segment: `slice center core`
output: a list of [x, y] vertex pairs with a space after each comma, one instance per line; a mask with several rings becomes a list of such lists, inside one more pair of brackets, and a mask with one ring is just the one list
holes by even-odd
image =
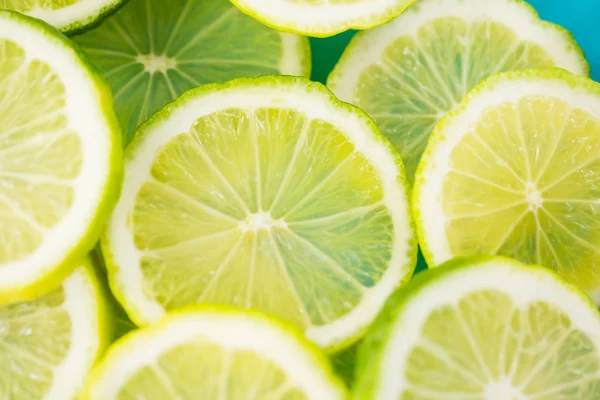
[[264, 229], [268, 230], [274, 227], [279, 227], [286, 228], [287, 224], [282, 220], [276, 220], [272, 218], [271, 214], [267, 211], [268, 212], [259, 212], [251, 214], [245, 220], [240, 222], [240, 228], [245, 231], [250, 230], [257, 230]]
[[158, 73], [166, 74], [170, 69], [175, 69], [177, 66], [177, 62], [174, 58], [170, 58], [165, 55], [158, 55], [151, 53], [144, 55], [141, 54], [136, 57], [137, 62], [143, 65], [145, 70], [151, 74]]
[[510, 382], [506, 381], [490, 383], [487, 387], [485, 396], [487, 400], [526, 400], [521, 391], [513, 386]]
[[535, 183], [527, 183], [526, 188], [526, 199], [529, 204], [529, 210], [536, 210], [541, 207], [543, 202], [541, 194], [537, 189]]

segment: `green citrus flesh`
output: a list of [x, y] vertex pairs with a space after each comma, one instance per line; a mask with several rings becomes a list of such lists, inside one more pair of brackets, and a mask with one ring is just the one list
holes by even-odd
[[576, 73], [588, 74], [589, 67], [570, 35], [538, 19], [531, 7], [512, 0], [493, 0], [494, 6], [474, 0], [463, 2], [455, 0], [423, 0], [389, 25], [359, 35], [355, 38], [329, 79], [328, 84], [339, 98], [357, 105], [374, 118], [381, 130], [393, 143], [403, 157], [409, 179], [413, 180], [414, 174], [431, 132], [438, 121], [449, 111], [455, 108], [473, 87], [492, 74], [504, 71], [561, 66]]
[[123, 4], [125, 0], [0, 0], [0, 9], [16, 11], [45, 21], [65, 33], [69, 34], [84, 31], [99, 23]]
[[[588, 292], [597, 302], [600, 277], [597, 271], [597, 260], [600, 250], [600, 224], [596, 216], [600, 208], [598, 182], [600, 139], [600, 126], [595, 109], [600, 99], [600, 86], [585, 78], [580, 78], [558, 70], [545, 73], [535, 71], [498, 76], [477, 88], [458, 113], [439, 125], [423, 160], [423, 167], [417, 175], [418, 182], [415, 187], [416, 207], [422, 216], [436, 209], [443, 215], [436, 227], [427, 217], [419, 217], [426, 258], [434, 266], [452, 257], [482, 254], [500, 254], [552, 268]], [[436, 202], [425, 200], [428, 195], [422, 190], [435, 167], [430, 166], [442, 147], [449, 150], [448, 157], [436, 161], [441, 167], [433, 175], [442, 176]], [[504, 99], [502, 94], [484, 110], [474, 107], [479, 99], [492, 93], [504, 93], [508, 90], [520, 91], [517, 95]], [[458, 131], [451, 127], [452, 121], [469, 118], [467, 131]], [[539, 87], [544, 83], [557, 89], [544, 93]], [[433, 239], [435, 235], [443, 238], [444, 245]], [[580, 94], [589, 96], [590, 100], [576, 98]], [[455, 139], [443, 141], [444, 136]]]
[[422, 273], [391, 300], [360, 350], [358, 370], [359, 381], [354, 392], [354, 399], [446, 400], [451, 399], [488, 400], [591, 400], [600, 397], [600, 316], [594, 306], [585, 295], [545, 268], [528, 266], [515, 261], [496, 257], [461, 260], [450, 263], [442, 268]]
[[96, 29], [74, 38], [91, 60], [103, 73], [112, 86], [116, 109], [128, 143], [139, 125], [155, 112], [187, 90], [208, 83], [226, 81], [236, 77], [282, 74], [306, 76], [310, 74], [310, 53], [307, 39], [296, 35], [279, 33], [266, 27], [241, 13], [226, 0], [177, 0], [166, 2], [162, 0], [131, 0], [122, 9]]
[[[223, 86], [208, 86], [191, 93], [141, 128], [139, 141], [134, 141], [128, 150], [128, 170], [139, 177], [124, 183], [126, 189], [111, 224], [103, 247], [109, 266], [116, 269], [112, 285], [134, 321], [147, 325], [166, 312], [194, 303], [211, 303], [258, 309], [286, 320], [307, 331], [327, 329], [346, 317], [349, 321], [336, 335], [315, 334], [314, 339], [328, 347], [354, 339], [394, 287], [408, 278], [414, 267], [414, 246], [401, 161], [363, 113], [338, 102], [321, 86], [300, 78], [267, 77], [229, 82]], [[194, 101], [198, 104], [218, 104], [213, 111], [203, 111], [188, 105]], [[161, 128], [164, 115], [172, 128]], [[366, 312], [360, 311], [362, 303], [372, 303]], [[177, 120], [176, 115], [187, 118], [186, 122]], [[377, 153], [369, 153], [368, 145]]]
[[83, 384], [84, 379], [106, 344], [109, 334], [105, 321], [106, 315], [98, 283], [89, 261], [85, 261], [64, 283], [61, 287], [35, 300], [0, 307], [0, 364], [4, 367], [0, 379], [0, 397], [4, 399], [18, 399], [29, 400], [58, 398], [67, 400], [74, 399]]
[[343, 386], [333, 374], [324, 356], [310, 343], [276, 321], [267, 319], [261, 315], [225, 309], [202, 308], [174, 313], [154, 326], [128, 335], [116, 343], [109, 351], [105, 359], [92, 374], [82, 399], [120, 400], [177, 398], [182, 400], [203, 399], [222, 399], [226, 400], [243, 399], [253, 396], [258, 399], [307, 400], [311, 399], [330, 400], [340, 400], [346, 398]]
[[32, 299], [55, 288], [71, 273], [74, 263], [93, 247], [99, 236], [102, 223], [114, 204], [122, 166], [119, 131], [105, 85], [66, 38], [43, 22], [10, 11], [0, 11], [0, 107], [3, 111], [0, 115], [0, 304]]

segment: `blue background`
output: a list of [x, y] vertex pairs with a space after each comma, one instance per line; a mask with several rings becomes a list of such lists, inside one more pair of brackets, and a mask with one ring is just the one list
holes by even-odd
[[[583, 49], [592, 67], [592, 76], [595, 80], [600, 81], [600, 0], [528, 0], [536, 8], [541, 18], [561, 25], [571, 31], [579, 44]], [[345, 47], [355, 32], [347, 32], [327, 39], [311, 39], [313, 54], [313, 79], [324, 83], [329, 73], [339, 58]]]
[[[570, 31], [584, 51], [592, 69], [592, 78], [600, 82], [600, 0], [529, 0], [528, 2], [536, 8], [541, 18], [561, 25]], [[311, 38], [311, 43], [313, 58], [313, 70], [312, 79], [324, 83], [348, 43], [356, 32], [349, 31], [327, 39], [319, 39]], [[420, 253], [417, 272], [426, 268], [426, 264]]]

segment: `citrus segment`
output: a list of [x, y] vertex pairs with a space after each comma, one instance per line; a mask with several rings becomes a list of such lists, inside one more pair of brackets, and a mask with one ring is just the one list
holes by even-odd
[[168, 311], [189, 304], [207, 302], [262, 310], [294, 323], [320, 344], [332, 346], [354, 338], [395, 286], [407, 279], [414, 267], [414, 250], [401, 161], [362, 112], [338, 102], [320, 86], [299, 78], [274, 77], [233, 81], [222, 86], [206, 86], [188, 94], [144, 125], [128, 151], [128, 179], [121, 203], [111, 223], [103, 247], [113, 273], [112, 286], [137, 324], [149, 324]]
[[307, 39], [296, 35], [279, 33], [263, 26], [235, 9], [227, 0], [178, 0], [167, 3], [159, 0], [131, 0], [127, 5], [96, 29], [74, 38], [98, 68], [102, 71], [112, 87], [117, 113], [129, 141], [138, 126], [167, 103], [173, 101], [186, 90], [208, 83], [219, 82], [242, 76], [254, 76], [271, 74], [310, 75], [310, 53]]
[[199, 308], [174, 313], [152, 327], [127, 335], [110, 349], [105, 359], [92, 374], [83, 396], [84, 399], [100, 399], [169, 398], [188, 399], [205, 398], [238, 399], [253, 396], [257, 398], [273, 398], [291, 400], [333, 400], [346, 398], [341, 384], [334, 376], [324, 356], [293, 331], [260, 315], [225, 309]]
[[600, 124], [595, 116], [600, 103], [600, 87], [586, 78], [580, 78], [559, 70], [508, 73], [492, 78], [480, 86], [468, 97], [458, 111], [442, 121], [436, 129], [423, 161], [415, 187], [415, 201], [426, 258], [434, 266], [454, 256], [482, 254], [499, 254], [550, 267], [591, 294], [596, 299], [600, 281], [595, 260], [600, 250], [599, 224], [594, 216], [600, 206], [596, 171], [599, 166], [597, 154], [600, 149]]
[[508, 399], [595, 399], [600, 393], [600, 315], [587, 297], [544, 268], [526, 266], [510, 259], [496, 258], [477, 258], [456, 261], [436, 270], [423, 273], [392, 299], [360, 350], [358, 364], [359, 378], [354, 398], [437, 400], [452, 398], [485, 400]]
[[561, 67], [578, 74], [589, 74], [589, 66], [571, 36], [561, 28], [540, 20], [531, 7], [519, 1], [507, 0], [493, 0], [493, 5], [475, 0], [422, 0], [392, 23], [377, 29], [357, 35], [330, 76], [328, 85], [338, 97], [357, 105], [373, 117], [384, 134], [392, 141], [403, 157], [411, 182], [430, 134], [437, 122], [449, 111], [456, 107], [473, 87], [492, 74], [503, 71], [542, 68]]

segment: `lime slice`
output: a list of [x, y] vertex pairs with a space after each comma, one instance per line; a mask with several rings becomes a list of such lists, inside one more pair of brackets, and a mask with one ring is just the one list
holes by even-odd
[[201, 308], [173, 313], [152, 327], [137, 331], [120, 340], [111, 348], [103, 361], [93, 372], [83, 393], [82, 400], [150, 399], [226, 399], [341, 400], [346, 398], [342, 384], [333, 374], [325, 357], [312, 345], [294, 331], [262, 315], [226, 309]]
[[4, 399], [20, 399], [24, 400], [51, 399], [71, 400], [75, 398], [97, 358], [108, 344], [110, 333], [102, 291], [89, 260], [78, 263], [78, 267], [64, 282], [60, 288], [35, 300], [0, 307], [0, 363], [2, 370], [0, 377], [0, 396]]
[[341, 378], [348, 388], [352, 387], [355, 381], [355, 365], [357, 350], [360, 343], [359, 342], [337, 354], [331, 355], [330, 360], [335, 373]]
[[10, 11], [0, 11], [0, 128], [0, 304], [32, 299], [57, 287], [71, 273], [75, 262], [92, 249], [99, 237], [105, 221], [116, 200], [122, 167], [119, 132], [108, 89], [102, 80], [92, 71], [69, 41], [45, 23]]
[[588, 75], [589, 67], [582, 52], [570, 34], [560, 27], [540, 20], [532, 7], [519, 0], [422, 0], [393, 22], [380, 28], [356, 35], [329, 78], [328, 85], [339, 98], [357, 105], [374, 118], [380, 129], [392, 142], [401, 154], [405, 163], [408, 177], [411, 183], [420, 158], [432, 130], [440, 118], [462, 101], [466, 93], [485, 78], [496, 72], [534, 68], [561, 67], [577, 74]]
[[600, 303], [600, 278], [596, 261], [600, 255], [600, 222], [596, 216], [600, 211], [600, 177], [597, 172], [600, 168], [600, 86], [590, 80], [557, 69], [507, 73], [491, 78], [472, 92], [460, 108], [441, 121], [433, 134], [417, 175], [414, 196], [415, 212], [423, 251], [430, 267], [455, 257], [482, 254], [500, 254], [552, 268], [588, 292], [596, 301]]
[[388, 22], [406, 10], [416, 0], [262, 0], [231, 0], [239, 9], [267, 25], [279, 30], [317, 37], [327, 37], [351, 29], [368, 29]]
[[4, 9], [21, 12], [25, 14], [45, 21], [63, 32], [68, 34], [83, 31], [90, 28], [99, 23], [104, 18], [109, 15], [121, 6], [127, 0], [0, 0], [0, 9]]
[[166, 104], [174, 100], [186, 90], [208, 83], [223, 82], [238, 77], [278, 74], [306, 76], [310, 75], [311, 63], [308, 39], [300, 36], [280, 33], [264, 26], [241, 13], [226, 0], [132, 0], [117, 13], [98, 28], [74, 39], [89, 56], [93, 63], [103, 72], [113, 89], [116, 110], [128, 143], [139, 125]]
[[600, 398], [600, 315], [592, 302], [582, 293], [546, 268], [526, 266], [513, 260], [497, 257], [486, 257], [453, 261], [443, 268], [420, 274], [389, 302], [359, 351], [357, 373], [358, 379], [353, 399], [468, 400], [593, 400]]
[[138, 326], [153, 323], [168, 311], [196, 303], [211, 303], [258, 309], [282, 318], [305, 330], [310, 339], [332, 350], [348, 345], [362, 335], [395, 287], [409, 279], [416, 264], [416, 242], [408, 208], [407, 189], [401, 159], [367, 116], [356, 108], [338, 101], [321, 85], [302, 78], [282, 77], [236, 79], [223, 85], [208, 85], [187, 93], [143, 124], [127, 151], [125, 187], [102, 244], [115, 294]]

